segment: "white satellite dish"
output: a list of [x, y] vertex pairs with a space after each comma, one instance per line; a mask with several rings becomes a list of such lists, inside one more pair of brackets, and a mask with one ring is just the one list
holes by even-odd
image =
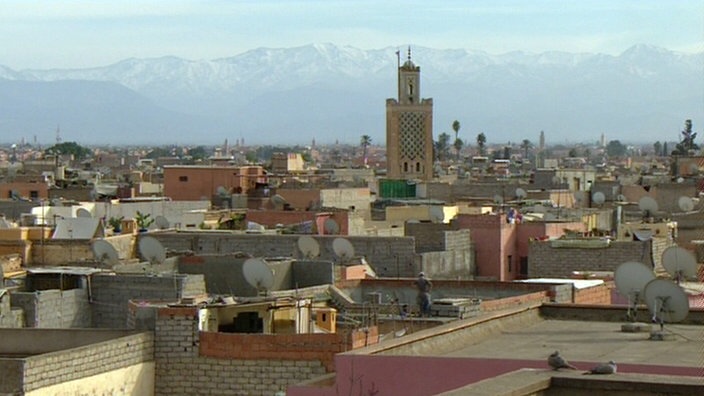
[[353, 257], [354, 257], [354, 248], [352, 244], [347, 239], [338, 237], [334, 239], [332, 244], [335, 255], [339, 258], [342, 263], [345, 263]]
[[592, 196], [592, 202], [598, 205], [602, 205], [605, 201], [605, 195], [603, 192], [597, 191], [599, 192], [595, 192]]
[[330, 218], [329, 218], [324, 221], [323, 227], [324, 227], [325, 234], [331, 235], [335, 235], [339, 234], [340, 230], [340, 228], [338, 224], [334, 219]]
[[164, 229], [168, 229], [170, 227], [170, 223], [167, 218], [161, 215], [159, 215], [155, 217], [155, 222], [154, 222], [157, 227], [162, 230]]
[[683, 196], [678, 199], [678, 205], [680, 209], [684, 212], [689, 212], [693, 210], [694, 208], [694, 203], [691, 197]]
[[502, 196], [497, 194], [498, 195], [494, 195], [493, 200], [494, 203], [497, 204], [502, 204], [504, 200]]
[[90, 211], [85, 208], [81, 207], [76, 210], [76, 217], [81, 218], [92, 218], [92, 215]]
[[263, 259], [259, 258], [250, 258], [245, 261], [243, 265], [242, 270], [245, 280], [253, 287], [257, 290], [258, 294], [266, 295], [268, 291], [272, 288], [274, 281], [274, 275], [271, 269]]
[[696, 276], [697, 270], [697, 263], [695, 255], [690, 251], [684, 248], [676, 246], [666, 248], [662, 255], [662, 265], [672, 277], [678, 281]]
[[151, 236], [143, 236], [139, 238], [139, 251], [142, 258], [146, 260], [152, 264], [162, 264], [166, 259], [166, 251], [162, 244], [155, 238]]
[[517, 188], [515, 191], [515, 195], [517, 199], [522, 199], [527, 197], [527, 192], [522, 188]]
[[645, 301], [653, 317], [653, 321], [660, 324], [661, 329], [659, 333], [651, 333], [651, 339], [656, 339], [661, 340], [665, 338], [662, 332], [665, 323], [673, 323], [682, 321], [689, 314], [689, 300], [684, 290], [674, 283], [668, 280], [662, 279], [654, 279], [647, 284], [644, 294]]
[[443, 209], [441, 206], [431, 206], [429, 210], [429, 215], [431, 222], [436, 223], [440, 223], [444, 221], [444, 217], [445, 217]]
[[636, 229], [632, 231], [637, 240], [642, 241], [648, 241], [652, 239], [653, 235], [653, 231], [650, 229]]
[[637, 306], [644, 301], [644, 290], [647, 283], [656, 278], [653, 271], [645, 265], [639, 262], [625, 262], [618, 266], [614, 274], [614, 278], [618, 292], [623, 296], [628, 298], [629, 302], [629, 307], [627, 313], [627, 318], [635, 322], [637, 314]]
[[626, 202], [627, 199], [625, 195], [621, 194], [618, 194], [616, 198], [618, 202]]
[[644, 213], [644, 217], [648, 217], [653, 216], [658, 209], [658, 204], [654, 198], [647, 196], [643, 196], [639, 201], [638, 206], [640, 210]]
[[308, 235], [305, 235], [298, 238], [297, 244], [298, 248], [306, 259], [311, 259], [319, 256], [320, 252], [320, 247], [318, 242], [312, 237]]
[[113, 245], [106, 241], [101, 239], [99, 239], [92, 242], [91, 247], [95, 260], [102, 264], [112, 266], [116, 265], [120, 263], [118, 254]]
[[286, 199], [282, 196], [278, 194], [274, 194], [270, 199], [271, 202], [277, 207], [282, 207], [287, 203]]

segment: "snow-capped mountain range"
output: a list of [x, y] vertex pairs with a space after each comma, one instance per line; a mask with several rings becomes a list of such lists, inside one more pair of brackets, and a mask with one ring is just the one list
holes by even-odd
[[[83, 69], [14, 70], [0, 64], [0, 136], [4, 142], [33, 138], [50, 142], [59, 126], [64, 140], [86, 143], [174, 143], [207, 144], [245, 138], [247, 143], [278, 143], [339, 142], [357, 143], [361, 134], [371, 135], [374, 143], [385, 143], [385, 99], [396, 96], [397, 46], [371, 51], [330, 44], [315, 44], [301, 47], [276, 49], [260, 48], [233, 57], [211, 60], [189, 60], [172, 57], [125, 60], [109, 66]], [[421, 69], [421, 94], [434, 100], [434, 133], [452, 132], [451, 123], [456, 119], [461, 122], [460, 136], [472, 144], [479, 131], [485, 133], [489, 142], [536, 140], [542, 129], [551, 143], [596, 141], [603, 132], [609, 140], [632, 142], [677, 140], [685, 119], [704, 122], [704, 53], [686, 54], [646, 45], [636, 45], [617, 56], [586, 53], [547, 52], [538, 54], [515, 52], [498, 55], [461, 49], [442, 50], [412, 46], [412, 59]], [[408, 54], [406, 48], [400, 48], [402, 63]]]

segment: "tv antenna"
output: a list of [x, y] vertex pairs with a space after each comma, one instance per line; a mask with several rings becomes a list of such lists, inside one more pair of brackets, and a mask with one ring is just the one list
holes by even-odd
[[662, 265], [666, 270], [678, 284], [683, 280], [696, 276], [697, 261], [695, 255], [690, 251], [684, 248], [676, 246], [666, 248], [662, 255]]
[[81, 218], [91, 218], [93, 217], [91, 213], [88, 209], [81, 207], [76, 210], [76, 217]]
[[600, 191], [596, 191], [592, 196], [592, 202], [595, 204], [600, 206], [600, 205], [604, 204], [606, 198], [604, 193]]
[[250, 258], [245, 261], [243, 265], [242, 270], [245, 280], [253, 287], [257, 290], [257, 294], [261, 296], [266, 296], [273, 285], [274, 281], [274, 275], [272, 270], [264, 260], [260, 258]]
[[614, 278], [618, 292], [623, 296], [628, 298], [628, 307], [626, 319], [634, 323], [622, 326], [622, 331], [633, 331], [634, 326], [638, 327], [639, 325], [635, 324], [637, 317], [637, 310], [638, 304], [644, 302], [644, 297], [643, 293], [647, 283], [656, 278], [653, 271], [644, 264], [637, 262], [624, 262], [617, 267], [614, 274]]
[[310, 259], [318, 257], [320, 253], [320, 247], [318, 242], [312, 237], [308, 235], [305, 235], [298, 238], [297, 245], [300, 251], [306, 259]]
[[658, 204], [654, 198], [647, 196], [643, 196], [639, 201], [638, 205], [639, 209], [643, 212], [643, 219], [648, 218], [654, 216], [658, 209]]
[[331, 235], [335, 235], [339, 234], [340, 230], [339, 224], [333, 219], [329, 218], [324, 221], [323, 227], [325, 232], [325, 234]]
[[170, 223], [167, 218], [161, 215], [159, 215], [155, 217], [155, 223], [158, 228], [162, 230], [167, 229], [170, 227]]
[[340, 260], [341, 264], [346, 264], [354, 255], [354, 248], [352, 244], [347, 239], [338, 237], [334, 239], [332, 244], [334, 253]]
[[143, 259], [147, 261], [151, 264], [162, 264], [166, 259], [166, 251], [162, 244], [155, 238], [151, 236], [142, 236], [139, 240], [139, 251]]
[[689, 314], [689, 301], [687, 296], [683, 289], [676, 284], [666, 279], [654, 279], [647, 284], [644, 294], [645, 301], [652, 315], [653, 322], [660, 324], [660, 331], [652, 331], [650, 337], [651, 340], [665, 340], [664, 327], [664, 323], [673, 323], [682, 321]]
[[91, 247], [95, 260], [101, 264], [106, 265], [111, 267], [119, 264], [120, 262], [118, 254], [113, 245], [106, 241], [107, 240], [100, 239], [92, 241]]

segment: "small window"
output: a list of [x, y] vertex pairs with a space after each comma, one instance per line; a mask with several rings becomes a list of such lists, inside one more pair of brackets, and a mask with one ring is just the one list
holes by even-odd
[[418, 161], [416, 164], [416, 171], [418, 174], [421, 170], [421, 165]]
[[39, 192], [36, 190], [30, 190], [30, 197], [31, 199], [35, 199], [39, 198]]
[[404, 162], [404, 172], [408, 172], [408, 163], [406, 162]]
[[508, 272], [511, 272], [512, 268], [512, 255], [508, 255], [507, 258], [507, 268]]
[[182, 182], [188, 182], [188, 176], [179, 176], [179, 181]]

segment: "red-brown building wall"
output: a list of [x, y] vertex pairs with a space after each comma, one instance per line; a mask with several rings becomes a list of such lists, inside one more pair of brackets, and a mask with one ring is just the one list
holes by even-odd
[[164, 166], [164, 191], [165, 195], [176, 201], [186, 201], [199, 200], [204, 197], [208, 199], [217, 194], [219, 186], [225, 188], [228, 192], [245, 194], [254, 189], [257, 183], [267, 183], [267, 178], [262, 167], [255, 166], [251, 167], [218, 167], [196, 166]]

